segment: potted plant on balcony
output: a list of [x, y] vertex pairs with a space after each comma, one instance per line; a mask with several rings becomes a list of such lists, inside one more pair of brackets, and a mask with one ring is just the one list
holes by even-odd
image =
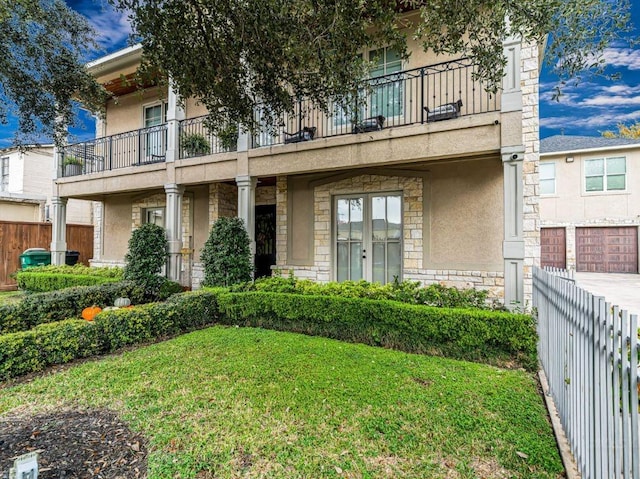
[[211, 149], [209, 141], [205, 137], [205, 136], [199, 133], [192, 133], [184, 136], [181, 141], [181, 146], [183, 153], [183, 157], [186, 158], [205, 155], [210, 153]]
[[64, 176], [74, 176], [82, 174], [83, 162], [80, 158], [73, 156], [66, 156], [63, 161]]
[[238, 135], [238, 129], [237, 125], [232, 124], [228, 125], [218, 133], [218, 137], [220, 145], [223, 151], [236, 151], [237, 147]]

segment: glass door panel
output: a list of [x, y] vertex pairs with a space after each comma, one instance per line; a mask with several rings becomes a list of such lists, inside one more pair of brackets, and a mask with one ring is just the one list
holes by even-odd
[[400, 194], [372, 194], [359, 197], [338, 198], [335, 205], [335, 225], [336, 251], [335, 255], [336, 277], [338, 281], [365, 279], [383, 284], [401, 278], [402, 266], [402, 199]]
[[363, 254], [364, 256], [363, 239], [363, 210], [364, 198], [346, 198], [337, 200], [336, 213], [336, 242], [336, 260], [337, 281], [353, 280], [355, 281], [363, 279], [364, 275]]

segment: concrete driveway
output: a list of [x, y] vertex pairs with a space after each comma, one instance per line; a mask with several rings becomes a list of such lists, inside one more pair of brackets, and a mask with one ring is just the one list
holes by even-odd
[[617, 305], [633, 314], [640, 314], [640, 274], [618, 274], [596, 273], [575, 273], [576, 284], [580, 287], [596, 295], [605, 297], [607, 301], [613, 305]]

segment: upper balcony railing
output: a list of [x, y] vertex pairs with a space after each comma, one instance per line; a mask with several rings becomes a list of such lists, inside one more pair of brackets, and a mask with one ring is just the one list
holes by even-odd
[[[498, 95], [488, 92], [484, 83], [475, 79], [476, 67], [470, 59], [461, 59], [389, 74], [361, 81], [352, 97], [331, 103], [328, 114], [311, 101], [303, 98], [296, 101], [294, 111], [279, 118], [274, 118], [271, 124], [278, 125], [273, 131], [264, 131], [253, 138], [253, 148], [285, 143], [294, 143], [335, 136], [361, 133], [408, 125], [441, 121], [471, 115], [500, 110]], [[265, 109], [258, 109], [254, 120], [256, 124], [264, 124], [269, 112]]]
[[63, 159], [62, 176], [66, 177], [133, 166], [137, 166], [155, 163], [164, 162], [165, 158], [167, 141], [167, 124], [159, 125], [91, 140], [66, 146], [63, 150]]
[[[484, 83], [476, 78], [476, 67], [471, 59], [460, 59], [371, 78], [360, 82], [352, 95], [329, 103], [329, 112], [305, 98], [296, 99], [293, 112], [268, 120], [270, 114], [267, 108], [257, 108], [254, 120], [256, 125], [276, 125], [269, 129], [264, 127], [251, 138], [251, 148], [310, 141], [315, 139], [369, 132], [395, 127], [443, 121], [465, 116], [500, 110], [499, 94], [488, 92]], [[165, 161], [167, 142], [167, 124], [151, 127], [70, 145], [64, 148], [63, 177]], [[179, 121], [179, 159], [232, 151], [236, 149], [238, 129], [234, 125], [217, 134], [207, 127], [206, 116]]]

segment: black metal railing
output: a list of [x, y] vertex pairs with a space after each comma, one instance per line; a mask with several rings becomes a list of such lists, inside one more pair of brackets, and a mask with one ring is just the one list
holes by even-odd
[[180, 121], [179, 132], [179, 158], [189, 158], [231, 151], [235, 151], [237, 146], [238, 132], [237, 126], [231, 125], [221, 131], [217, 134], [208, 128], [206, 120], [208, 115], [198, 117]]
[[167, 124], [150, 127], [109, 136], [66, 146], [63, 150], [62, 173], [64, 177], [134, 166], [164, 162], [167, 145]]
[[[356, 85], [352, 94], [330, 101], [328, 111], [306, 98], [295, 99], [294, 111], [268, 121], [270, 113], [266, 108], [257, 108], [254, 119], [255, 133], [251, 141], [251, 148], [308, 141], [321, 138], [362, 133], [408, 125], [443, 121], [465, 116], [500, 110], [499, 94], [488, 92], [485, 83], [477, 79], [477, 68], [471, 59], [460, 59], [385, 75], [365, 80]], [[168, 125], [164, 124], [70, 145], [64, 148], [63, 177], [165, 161]], [[178, 144], [180, 159], [232, 151], [237, 148], [238, 127], [231, 125], [216, 134], [208, 128], [205, 116], [180, 121]]]
[[[253, 148], [285, 143], [293, 143], [327, 137], [368, 132], [393, 127], [440, 121], [499, 110], [500, 106], [498, 95], [487, 91], [486, 84], [476, 78], [477, 68], [470, 59], [461, 59], [389, 74], [362, 81], [350, 96], [330, 102], [329, 113], [307, 99], [300, 98], [295, 101], [294, 111], [267, 122], [269, 113], [265, 108], [257, 109], [254, 119], [255, 125], [263, 125], [253, 139]], [[266, 127], [268, 123], [276, 126], [270, 129]]]

